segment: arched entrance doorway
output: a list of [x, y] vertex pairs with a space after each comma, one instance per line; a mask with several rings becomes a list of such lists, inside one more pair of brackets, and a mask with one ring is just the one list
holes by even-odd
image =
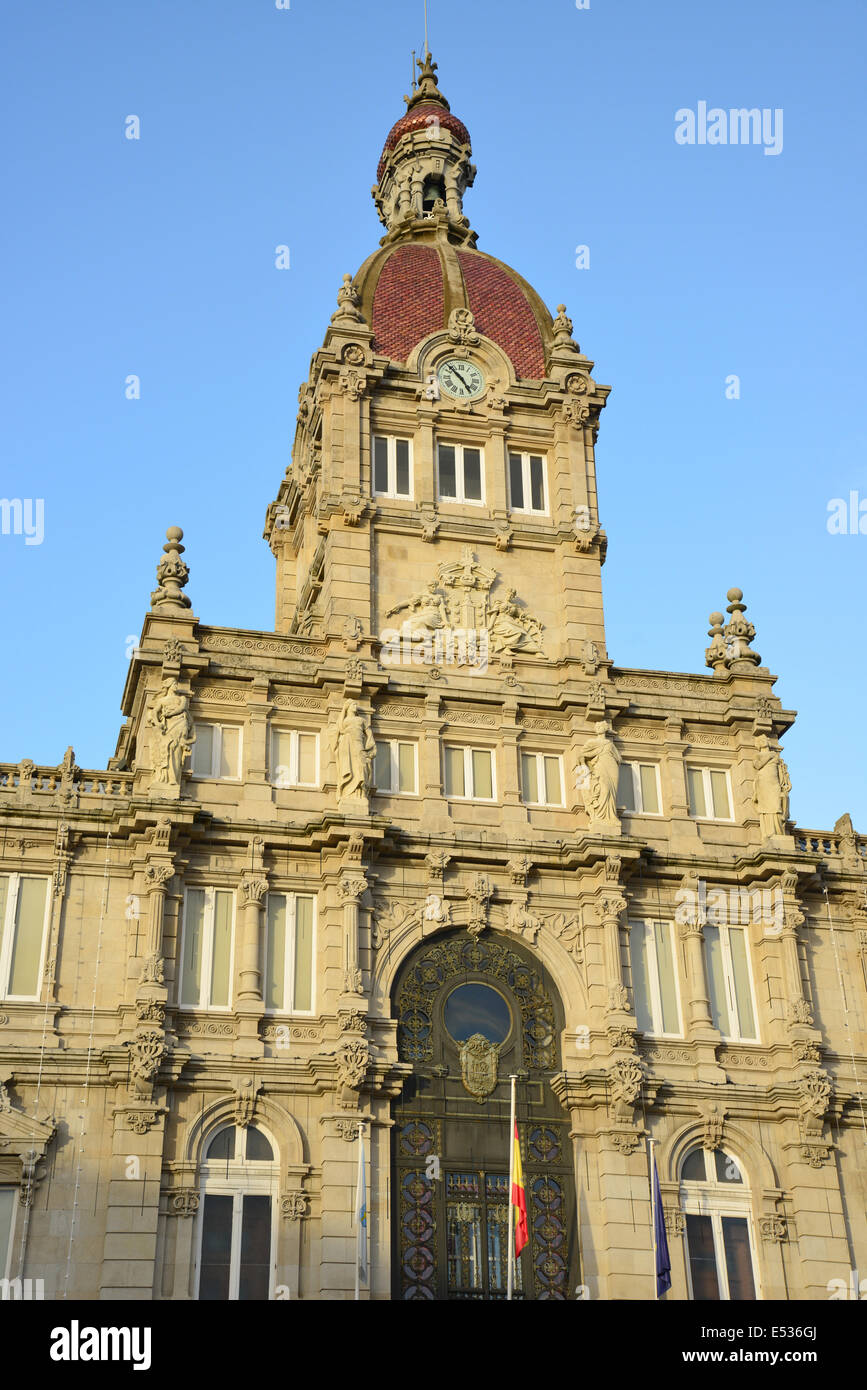
[[529, 1242], [519, 1261], [515, 1298], [565, 1300], [574, 1274], [575, 1246], [574, 1183], [567, 1121], [551, 1089], [550, 1078], [559, 1068], [560, 1002], [542, 967], [513, 942], [487, 934], [479, 939], [460, 931], [441, 935], [417, 947], [399, 971], [393, 994], [399, 1058], [414, 1067], [394, 1108], [392, 1165], [394, 1297], [405, 1300], [505, 1299], [507, 1272], [509, 1141], [509, 1075], [517, 1074], [517, 1116], [527, 1194]]

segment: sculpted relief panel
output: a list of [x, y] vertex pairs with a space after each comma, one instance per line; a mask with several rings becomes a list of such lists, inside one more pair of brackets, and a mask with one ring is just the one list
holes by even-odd
[[497, 571], [480, 565], [471, 547], [464, 547], [460, 561], [438, 565], [435, 577], [413, 595], [389, 608], [385, 619], [400, 617], [400, 628], [387, 628], [382, 635], [381, 664], [438, 663], [478, 666], [486, 664], [489, 655], [507, 659], [514, 655], [544, 656], [541, 622], [529, 613], [513, 588], [501, 596], [490, 593], [500, 577]]

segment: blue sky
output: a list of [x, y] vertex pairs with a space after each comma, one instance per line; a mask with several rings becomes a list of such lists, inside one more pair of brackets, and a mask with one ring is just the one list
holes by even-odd
[[[829, 535], [827, 503], [855, 491], [867, 502], [864, 414], [865, 220], [863, 54], [867, 16], [863, 3], [735, 0], [725, 6], [635, 0], [543, 1], [431, 0], [431, 42], [444, 92], [471, 132], [479, 176], [464, 205], [485, 249], [516, 266], [552, 306], [564, 299], [599, 380], [613, 385], [597, 448], [601, 513], [611, 543], [604, 578], [609, 653], [619, 665], [702, 672], [708, 616], [734, 584], [743, 588], [764, 663], [780, 677], [775, 692], [801, 715], [785, 744], [798, 823], [827, 829], [844, 810], [867, 832], [867, 757], [860, 729], [867, 664], [862, 621], [867, 535]], [[299, 385], [328, 322], [343, 272], [356, 270], [381, 235], [370, 196], [380, 149], [409, 85], [410, 49], [422, 46], [422, 0], [290, 0], [151, 0], [135, 6], [80, 0], [73, 6], [7, 5], [2, 80], [6, 183], [1, 496], [45, 499], [43, 543], [0, 534], [6, 676], [0, 696], [0, 761], [57, 763], [70, 742], [81, 766], [101, 767], [114, 750], [129, 639], [139, 633], [167, 524], [184, 526], [193, 610], [203, 622], [266, 629], [273, 625], [273, 560], [260, 532], [289, 456]], [[711, 106], [783, 109], [783, 149], [676, 144], [675, 111]], [[141, 400], [124, 398], [127, 375], [141, 377]], [[124, 139], [126, 116], [140, 117], [141, 139]], [[291, 269], [275, 269], [277, 245], [290, 245]], [[591, 268], [576, 269], [575, 246], [587, 244]], [[725, 399], [728, 376], [740, 377], [740, 400]]]

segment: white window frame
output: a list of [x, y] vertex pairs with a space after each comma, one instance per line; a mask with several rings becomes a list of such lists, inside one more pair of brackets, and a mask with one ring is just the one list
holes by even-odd
[[[385, 434], [374, 431], [371, 436], [371, 453], [370, 457], [371, 479], [371, 491], [373, 496], [387, 499], [404, 501], [414, 499], [414, 474], [413, 441], [410, 436]], [[378, 490], [375, 485], [375, 439], [384, 439], [387, 446], [387, 461], [388, 485], [385, 491]], [[409, 492], [400, 494], [397, 490], [397, 443], [398, 439], [408, 444]]]
[[[316, 976], [318, 913], [318, 900], [316, 894], [297, 890], [273, 890], [266, 895], [265, 910], [265, 952], [262, 963], [267, 962], [268, 902], [270, 898], [283, 897], [286, 901], [286, 944], [284, 954], [283, 1008], [265, 1006], [265, 1012], [270, 1015], [309, 1017], [316, 1014]], [[298, 897], [308, 899], [312, 902], [311, 974], [311, 1007], [303, 1010], [295, 1008], [295, 952]]]
[[[447, 439], [442, 440], [436, 439], [437, 502], [476, 506], [484, 506], [486, 502], [486, 472], [485, 449], [481, 445], [457, 443]], [[480, 454], [480, 482], [482, 495], [480, 499], [470, 499], [465, 497], [464, 449], [473, 449]], [[452, 497], [443, 495], [440, 488], [439, 451], [441, 446], [455, 449], [456, 496]]]
[[[180, 1009], [214, 1012], [230, 1012], [233, 1007], [235, 954], [237, 915], [235, 893], [231, 888], [191, 884], [185, 888], [184, 894], [180, 957], [178, 971], [178, 996]], [[193, 1003], [182, 997], [183, 965], [187, 936], [187, 910], [188, 894], [190, 890], [205, 892], [205, 904], [200, 981], [200, 999], [204, 993], [207, 1002]], [[230, 892], [232, 904], [230, 934], [229, 981], [228, 1001], [226, 1005], [217, 1005], [210, 1002], [210, 983], [212, 974], [216, 899], [216, 891]]]
[[[730, 1026], [735, 1024], [735, 1031], [730, 1033], [719, 1032], [725, 1042], [736, 1042], [743, 1045], [757, 1045], [761, 1043], [759, 1017], [752, 960], [752, 951], [748, 926], [710, 923], [719, 933], [724, 986], [727, 1000]], [[745, 953], [749, 988], [756, 1033], [755, 1037], [743, 1037], [741, 1031], [729, 937], [730, 930], [738, 930], [744, 932]], [[705, 938], [705, 967], [710, 981], [711, 965]]]
[[[190, 760], [190, 777], [195, 780], [213, 780], [238, 782], [242, 780], [244, 726], [237, 724], [216, 722], [208, 719], [194, 721], [196, 734], [201, 726], [213, 729], [218, 735], [213, 741], [210, 774], [193, 772], [193, 754]], [[224, 729], [238, 730], [238, 755], [237, 770], [234, 776], [222, 776], [219, 771], [223, 734]]]
[[[477, 802], [488, 805], [497, 803], [498, 797], [495, 750], [484, 746], [467, 745], [445, 742], [443, 746], [443, 754], [448, 749], [462, 751], [464, 760], [464, 785], [473, 789], [471, 794], [460, 795], [452, 792], [445, 792], [446, 799], [467, 802]], [[472, 765], [472, 752], [487, 753], [491, 761], [491, 773], [492, 797], [484, 798], [476, 796]], [[443, 785], [445, 791], [445, 757], [443, 757]]]
[[[727, 794], [731, 813], [728, 817], [718, 816], [714, 814], [702, 816], [690, 812], [690, 818], [700, 821], [710, 821], [729, 824], [734, 823], [734, 800], [732, 794], [731, 777], [729, 768], [715, 767], [686, 763], [686, 771], [700, 772], [702, 777], [705, 801], [705, 805], [713, 808], [713, 793], [710, 772], [723, 773], [726, 779]], [[687, 779], [687, 800], [689, 803], [689, 788]]]
[[[510, 511], [521, 515], [536, 516], [549, 516], [548, 466], [547, 454], [541, 451], [535, 452], [531, 450], [526, 452], [511, 448], [507, 450], [507, 483]], [[542, 463], [542, 477], [544, 506], [540, 510], [529, 505], [519, 506], [514, 504], [511, 491], [511, 456], [520, 458], [522, 471], [523, 491], [525, 501], [532, 499], [531, 475], [530, 457], [540, 458]]]
[[[275, 1298], [279, 1228], [279, 1150], [270, 1132], [256, 1121], [255, 1125], [268, 1140], [275, 1155], [273, 1160], [249, 1160], [245, 1158], [204, 1160], [200, 1166], [201, 1177], [199, 1209], [195, 1248], [196, 1255], [195, 1299], [199, 1300], [202, 1260], [201, 1255], [206, 1195], [233, 1197], [229, 1295], [228, 1301], [238, 1301], [240, 1278], [240, 1247], [244, 1196], [269, 1196], [271, 1200], [271, 1236], [269, 1270], [269, 1302]], [[219, 1128], [208, 1139], [209, 1145], [220, 1132]], [[237, 1151], [239, 1127], [235, 1127]], [[243, 1128], [245, 1151], [247, 1130]]]
[[[731, 1301], [722, 1227], [722, 1216], [746, 1218], [749, 1238], [753, 1278], [757, 1302], [763, 1298], [750, 1192], [745, 1180], [738, 1184], [726, 1185], [718, 1180], [714, 1171], [713, 1178], [702, 1183], [697, 1180], [681, 1180], [679, 1193], [681, 1209], [684, 1215], [703, 1215], [711, 1218], [717, 1279], [721, 1301]], [[685, 1247], [684, 1251], [689, 1301], [694, 1301], [691, 1262], [687, 1232], [684, 1228]], [[722, 1150], [726, 1158], [734, 1160], [744, 1180], [745, 1175], [742, 1163], [726, 1150]], [[711, 1157], [710, 1151], [702, 1149], [706, 1175]]]
[[[649, 1002], [653, 1025], [650, 1030], [644, 1031], [644, 1036], [664, 1038], [684, 1038], [684, 1020], [678, 968], [677, 942], [671, 922], [654, 919], [634, 919], [630, 924], [630, 945], [633, 932], [642, 931], [647, 949], [650, 996]], [[680, 1027], [677, 1032], [665, 1032], [662, 1027], [663, 1015], [659, 973], [659, 965], [655, 929], [658, 924], [669, 932], [670, 939], [676, 1010]], [[631, 958], [633, 997], [635, 996], [635, 976]]]
[[7, 1247], [4, 1261], [0, 1262], [0, 1278], [8, 1279], [12, 1277], [16, 1231], [18, 1215], [20, 1186], [16, 1184], [3, 1181], [0, 1185], [0, 1190], [8, 1190], [12, 1195], [12, 1213]]
[[[519, 768], [522, 800], [524, 804], [531, 807], [557, 809], [565, 809], [565, 790], [563, 758], [562, 754], [519, 748]], [[547, 780], [544, 774], [544, 761], [547, 757], [556, 759], [558, 765], [560, 798], [559, 802], [543, 801], [530, 801], [527, 797], [524, 785], [523, 762], [523, 757], [533, 757], [536, 761], [536, 772], [537, 788], [544, 784], [547, 791]]]
[[[320, 735], [318, 730], [272, 726], [269, 735], [269, 778], [272, 786], [278, 789], [286, 789], [296, 787], [317, 789], [321, 787], [320, 742]], [[299, 781], [299, 735], [315, 738], [315, 781], [311, 783]], [[288, 735], [290, 740], [289, 780], [284, 783], [276, 780], [278, 767], [282, 765], [277, 763], [275, 749], [277, 735], [284, 737]]]
[[[390, 774], [391, 788], [376, 787], [376, 793], [381, 795], [411, 797], [417, 798], [419, 794], [419, 775], [418, 742], [411, 739], [391, 738], [380, 738], [374, 740], [379, 745], [384, 745], [389, 748], [390, 764]], [[414, 771], [414, 782], [415, 790], [411, 792], [402, 791], [393, 789], [395, 781], [399, 782], [399, 748], [401, 744], [412, 747], [413, 751]]]
[[[45, 875], [16, 872], [1, 875], [9, 879], [5, 916], [2, 926], [2, 942], [0, 946], [0, 998], [10, 1001], [29, 1001], [40, 1000], [47, 952], [52, 895], [50, 889], [50, 881]], [[9, 991], [13, 943], [15, 932], [15, 918], [22, 879], [34, 879], [46, 884], [46, 902], [42, 928], [42, 943], [39, 958], [36, 993], [26, 995], [11, 995]]]
[[[658, 818], [664, 815], [661, 787], [660, 764], [653, 762], [643, 762], [639, 760], [624, 759], [620, 765], [629, 769], [632, 779], [635, 810], [623, 807], [624, 814], [631, 815], [645, 815]], [[640, 775], [640, 767], [648, 767], [653, 769], [655, 778], [659, 810], [655, 812], [644, 809]]]

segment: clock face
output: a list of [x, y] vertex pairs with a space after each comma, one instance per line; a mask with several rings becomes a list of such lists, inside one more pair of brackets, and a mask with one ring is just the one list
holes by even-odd
[[442, 391], [453, 398], [470, 399], [478, 397], [485, 390], [485, 379], [481, 370], [473, 363], [465, 359], [453, 359], [442, 362], [437, 371], [437, 377]]

